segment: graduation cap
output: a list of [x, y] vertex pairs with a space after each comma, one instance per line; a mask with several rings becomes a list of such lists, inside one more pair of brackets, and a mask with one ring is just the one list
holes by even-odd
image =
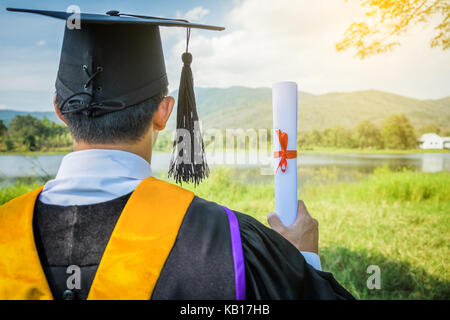
[[[186, 51], [182, 55], [183, 66], [178, 94], [177, 117], [177, 131], [168, 176], [173, 176], [177, 183], [188, 182], [198, 183], [209, 174], [204, 152], [204, 147], [198, 122], [191, 67], [192, 56], [188, 51], [191, 28], [222, 31], [223, 27], [212, 26], [193, 23], [182, 19], [171, 19], [139, 15], [125, 14], [113, 10], [103, 14], [78, 13], [79, 27], [65, 29], [60, 61], [55, 87], [63, 102], [58, 106], [62, 114], [74, 113], [83, 114], [89, 117], [98, 117], [130, 107], [148, 99], [163, 91], [168, 85], [159, 27], [183, 27], [187, 29], [187, 38]], [[26, 9], [7, 8], [8, 11], [23, 12], [38, 14], [68, 21], [73, 17], [74, 13], [67, 12]]]

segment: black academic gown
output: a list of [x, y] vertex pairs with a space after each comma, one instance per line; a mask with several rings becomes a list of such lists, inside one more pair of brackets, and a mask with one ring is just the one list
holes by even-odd
[[[49, 205], [36, 201], [33, 226], [37, 248], [50, 288], [55, 299], [71, 298], [83, 300], [87, 297], [103, 253], [117, 221], [131, 194], [113, 200], [93, 205], [69, 206]], [[150, 299], [235, 299], [235, 283], [229, 224], [226, 214], [220, 205], [195, 196], [185, 215], [174, 245], [164, 265]], [[249, 216], [235, 211], [239, 226], [245, 263], [246, 299], [353, 299], [352, 295], [341, 286], [330, 273], [317, 271], [307, 263], [299, 251], [278, 233]], [[67, 294], [67, 267], [71, 265], [78, 265], [81, 270], [81, 288], [72, 290], [73, 294]]]

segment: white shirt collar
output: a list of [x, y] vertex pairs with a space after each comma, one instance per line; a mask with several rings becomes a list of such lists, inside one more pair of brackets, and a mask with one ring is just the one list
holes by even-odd
[[70, 153], [63, 158], [59, 169], [55, 179], [48, 181], [40, 195], [39, 199], [44, 203], [67, 206], [68, 205], [81, 205], [92, 204], [111, 200], [129, 193], [133, 191], [142, 180], [152, 175], [151, 166], [146, 160], [139, 156], [129, 152], [117, 150], [97, 149], [90, 149]]

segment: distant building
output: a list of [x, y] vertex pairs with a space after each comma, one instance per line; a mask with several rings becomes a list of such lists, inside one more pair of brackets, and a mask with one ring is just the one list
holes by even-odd
[[418, 140], [417, 139], [419, 148], [424, 149], [450, 149], [450, 137], [441, 137], [438, 135], [434, 133], [425, 133]]

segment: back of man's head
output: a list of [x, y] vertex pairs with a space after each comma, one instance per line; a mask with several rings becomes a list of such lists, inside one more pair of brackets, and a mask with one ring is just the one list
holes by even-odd
[[[151, 125], [153, 116], [162, 100], [167, 94], [167, 88], [161, 92], [142, 102], [119, 111], [108, 113], [98, 117], [89, 117], [82, 113], [67, 113], [62, 116], [75, 140], [91, 144], [108, 144], [122, 142], [135, 142], [141, 139], [149, 129]], [[56, 98], [56, 103], [59, 107], [63, 103], [62, 99], [57, 93]]]

